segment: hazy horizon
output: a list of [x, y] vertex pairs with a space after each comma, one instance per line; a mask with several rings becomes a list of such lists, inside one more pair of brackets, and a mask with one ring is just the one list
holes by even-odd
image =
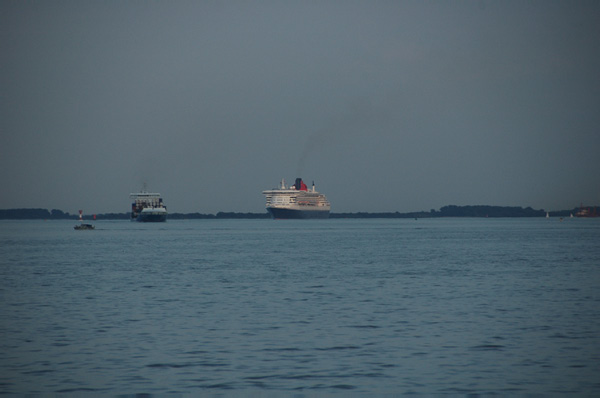
[[600, 203], [600, 23], [600, 1], [421, 2], [417, 1], [230, 2], [4, 1], [0, 3], [0, 47], [2, 55], [0, 105], [0, 209], [23, 208], [59, 209], [71, 213], [122, 213], [130, 210], [129, 194], [147, 185], [148, 191], [160, 192], [171, 213], [264, 212], [263, 190], [275, 187], [283, 177], [289, 183], [299, 176], [329, 197], [333, 212], [397, 212], [427, 211], [449, 205], [521, 206], [553, 211]]

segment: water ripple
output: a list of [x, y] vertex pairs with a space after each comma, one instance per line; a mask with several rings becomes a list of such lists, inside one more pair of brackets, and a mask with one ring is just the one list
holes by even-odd
[[226, 397], [244, 395], [348, 395], [381, 396], [406, 395], [453, 395], [600, 396], [600, 362], [594, 347], [600, 346], [600, 309], [598, 297], [600, 222], [578, 220], [550, 223], [545, 220], [422, 220], [417, 228], [403, 220], [330, 220], [312, 223], [274, 223], [270, 220], [170, 221], [159, 229], [127, 222], [107, 222], [93, 234], [74, 234], [71, 223], [0, 222], [0, 394], [140, 397], [209, 394]]

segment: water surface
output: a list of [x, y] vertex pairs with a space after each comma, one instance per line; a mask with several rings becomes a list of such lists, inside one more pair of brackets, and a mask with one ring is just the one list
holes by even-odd
[[74, 221], [0, 221], [0, 393], [54, 395], [188, 395], [233, 396], [246, 395], [311, 397], [316, 396], [385, 396], [397, 394], [452, 395], [600, 396], [600, 219], [550, 219], [296, 220], [173, 220], [160, 224], [143, 224], [126, 221], [97, 221], [95, 231], [73, 231]]

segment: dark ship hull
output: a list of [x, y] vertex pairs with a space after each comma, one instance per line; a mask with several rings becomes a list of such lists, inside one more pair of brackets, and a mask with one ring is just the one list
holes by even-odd
[[289, 209], [273, 208], [267, 208], [267, 210], [271, 215], [275, 219], [325, 219], [329, 218], [330, 210], [301, 210]]
[[141, 222], [166, 222], [167, 218], [167, 213], [162, 213], [164, 214], [139, 214], [136, 219], [136, 221]]

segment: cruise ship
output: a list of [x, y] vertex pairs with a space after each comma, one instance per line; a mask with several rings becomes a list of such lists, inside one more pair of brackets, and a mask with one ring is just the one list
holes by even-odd
[[282, 180], [278, 189], [266, 190], [262, 192], [266, 197], [266, 209], [274, 219], [297, 219], [328, 218], [330, 211], [330, 204], [324, 195], [315, 190], [314, 181], [310, 191], [300, 177], [296, 178], [294, 186], [286, 187], [285, 180]]
[[133, 201], [131, 208], [131, 221], [148, 222], [165, 222], [167, 218], [167, 210], [159, 193], [151, 193], [143, 191], [138, 193], [131, 193], [130, 197]]

